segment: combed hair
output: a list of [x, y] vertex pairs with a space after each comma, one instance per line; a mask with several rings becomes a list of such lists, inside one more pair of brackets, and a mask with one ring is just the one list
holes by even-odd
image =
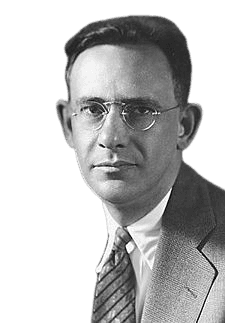
[[89, 48], [99, 45], [107, 44], [116, 45], [126, 45], [130, 44], [135, 45], [143, 45], [154, 44], [160, 48], [167, 58], [171, 69], [174, 86], [174, 91], [177, 102], [184, 106], [187, 104], [190, 88], [191, 80], [191, 60], [185, 36], [182, 33], [176, 25], [166, 18], [155, 16], [127, 16], [98, 21], [89, 24], [83, 28], [68, 41], [65, 46], [65, 51], [68, 58], [66, 69], [66, 79], [69, 97], [70, 100], [70, 73], [75, 60], [80, 53]]

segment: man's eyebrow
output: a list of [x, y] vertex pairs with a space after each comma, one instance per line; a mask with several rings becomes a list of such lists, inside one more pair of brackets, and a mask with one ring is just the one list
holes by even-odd
[[84, 96], [80, 98], [75, 101], [75, 103], [79, 105], [80, 104], [90, 101], [104, 102], [106, 101], [102, 98], [98, 97], [86, 96]]
[[125, 98], [122, 100], [120, 100], [128, 104], [131, 103], [150, 104], [148, 103], [153, 104], [159, 106], [160, 106], [159, 100], [158, 102], [157, 100], [150, 97], [136, 97], [134, 98]]
[[102, 103], [105, 102], [123, 102], [127, 104], [135, 103], [144, 104], [153, 104], [159, 106], [160, 106], [160, 102], [159, 104], [158, 100], [154, 99], [153, 98], [148, 96], [140, 97], [135, 97], [131, 98], [126, 97], [118, 99], [111, 99], [99, 97], [85, 96], [80, 98], [75, 101], [77, 105], [90, 101], [94, 101]]

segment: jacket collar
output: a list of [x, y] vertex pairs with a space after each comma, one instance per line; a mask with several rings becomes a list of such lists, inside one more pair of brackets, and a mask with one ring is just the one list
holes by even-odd
[[151, 281], [148, 287], [142, 318], [142, 322], [173, 322], [173, 323], [185, 321], [191, 322], [197, 319], [203, 306], [208, 293], [216, 276], [216, 270], [204, 254], [202, 248], [207, 242], [212, 231], [215, 227], [215, 220], [211, 205], [206, 182], [196, 173], [189, 167], [184, 162], [181, 166], [179, 174], [172, 191], [171, 196], [162, 219], [162, 231], [156, 254], [153, 268]]

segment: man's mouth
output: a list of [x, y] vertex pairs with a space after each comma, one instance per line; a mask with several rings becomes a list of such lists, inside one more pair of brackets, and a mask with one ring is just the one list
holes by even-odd
[[118, 160], [114, 162], [110, 161], [105, 161], [94, 164], [93, 168], [113, 168], [118, 169], [122, 168], [135, 167], [136, 165], [137, 164], [127, 161], [122, 160]]

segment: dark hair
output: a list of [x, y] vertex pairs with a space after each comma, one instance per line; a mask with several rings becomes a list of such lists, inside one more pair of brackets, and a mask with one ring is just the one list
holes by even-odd
[[68, 58], [66, 69], [66, 80], [70, 100], [69, 80], [72, 66], [78, 55], [86, 49], [97, 45], [106, 44], [118, 45], [127, 44], [137, 45], [150, 44], [154, 44], [160, 48], [167, 58], [170, 65], [173, 79], [175, 96], [179, 104], [185, 105], [187, 104], [191, 80], [191, 63], [189, 51], [187, 45], [186, 38], [175, 24], [166, 18], [154, 16], [129, 16], [125, 17], [115, 18], [94, 22], [83, 28], [68, 41], [65, 46], [65, 51]]

